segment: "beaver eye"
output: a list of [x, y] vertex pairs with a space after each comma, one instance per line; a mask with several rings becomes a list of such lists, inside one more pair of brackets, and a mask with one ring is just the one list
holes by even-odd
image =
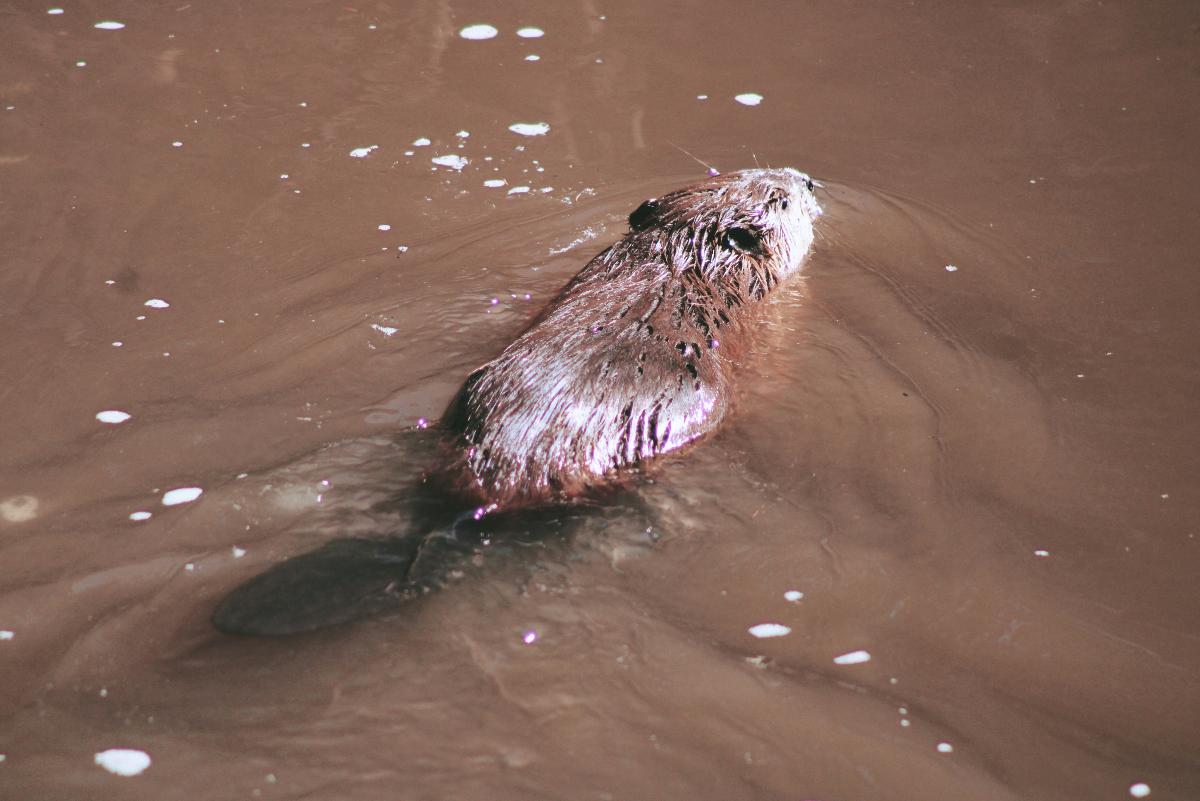
[[779, 207], [781, 210], [785, 210], [789, 207], [789, 202], [786, 197], [779, 200]]
[[727, 230], [725, 234], [725, 239], [726, 243], [731, 249], [748, 254], [757, 252], [759, 248], [760, 238], [757, 233], [750, 229], [739, 227], [734, 227]]

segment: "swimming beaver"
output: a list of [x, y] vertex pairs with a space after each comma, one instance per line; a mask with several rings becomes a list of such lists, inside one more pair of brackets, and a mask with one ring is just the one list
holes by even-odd
[[731, 370], [741, 357], [752, 310], [777, 284], [798, 271], [813, 242], [813, 221], [820, 212], [809, 177], [793, 169], [760, 169], [721, 175], [641, 204], [629, 217], [630, 233], [593, 259], [565, 288], [532, 325], [496, 358], [471, 374], [443, 419], [443, 428], [458, 435], [461, 455], [441, 474], [486, 508], [509, 508], [573, 496], [631, 466], [688, 443], [717, 427], [726, 413], [733, 388]]
[[[799, 270], [813, 243], [813, 221], [820, 213], [809, 177], [793, 169], [760, 169], [721, 175], [643, 203], [629, 216], [630, 233], [593, 259], [508, 348], [470, 375], [441, 420], [451, 455], [411, 497], [411, 509], [432, 508], [430, 520], [415, 520], [421, 535], [386, 539], [341, 539], [279, 564], [235, 589], [213, 612], [213, 625], [227, 633], [277, 635], [309, 630], [357, 618], [440, 586], [491, 533], [481, 535], [478, 520], [494, 511], [524, 510], [506, 520], [514, 528], [552, 531], [563, 521], [542, 513], [605, 484], [615, 484], [623, 472], [714, 430], [725, 416], [733, 393], [733, 370], [744, 355], [761, 301], [776, 285]], [[457, 518], [465, 498], [473, 509]]]

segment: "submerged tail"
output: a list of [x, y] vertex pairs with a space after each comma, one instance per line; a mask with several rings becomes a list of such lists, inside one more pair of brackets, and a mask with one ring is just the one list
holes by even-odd
[[343, 539], [331, 541], [317, 550], [286, 560], [243, 583], [223, 599], [212, 614], [212, 625], [225, 634], [273, 636], [301, 633], [369, 616], [442, 587], [470, 558], [480, 545], [477, 528], [453, 525], [449, 528], [390, 539]]

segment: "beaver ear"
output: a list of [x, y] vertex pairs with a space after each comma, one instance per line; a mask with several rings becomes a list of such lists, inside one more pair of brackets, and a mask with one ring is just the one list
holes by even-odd
[[761, 253], [761, 237], [760, 233], [751, 228], [739, 227], [732, 227], [726, 230], [724, 237], [726, 245], [732, 249], [750, 255], [757, 255]]
[[628, 220], [631, 230], [636, 231], [640, 231], [644, 230], [654, 223], [659, 209], [659, 205], [656, 198], [651, 198], [644, 202], [630, 214]]

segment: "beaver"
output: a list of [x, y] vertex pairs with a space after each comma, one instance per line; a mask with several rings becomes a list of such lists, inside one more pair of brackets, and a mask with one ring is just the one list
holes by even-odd
[[264, 635], [296, 633], [351, 620], [440, 587], [484, 544], [503, 539], [503, 530], [549, 532], [562, 526], [559, 505], [594, 497], [602, 487], [614, 487], [655, 457], [688, 444], [717, 428], [729, 410], [735, 384], [734, 370], [746, 354], [764, 297], [800, 269], [814, 242], [813, 222], [821, 212], [809, 176], [788, 167], [723, 174], [642, 203], [629, 217], [629, 233], [590, 261], [507, 348], [468, 377], [439, 422], [445, 450], [442, 461], [407, 498], [417, 534], [384, 539], [337, 539], [317, 550], [280, 563], [238, 587], [217, 606], [211, 621], [224, 633]]
[[721, 175], [644, 202], [629, 216], [629, 233], [589, 262], [524, 332], [498, 356], [471, 374], [443, 417], [443, 429], [454, 434], [459, 455], [440, 474], [487, 511], [569, 499], [717, 428], [727, 413], [734, 387], [733, 368], [742, 359], [756, 308], [772, 289], [799, 270], [813, 243], [813, 221], [820, 213], [811, 178], [795, 169], [753, 169]]

